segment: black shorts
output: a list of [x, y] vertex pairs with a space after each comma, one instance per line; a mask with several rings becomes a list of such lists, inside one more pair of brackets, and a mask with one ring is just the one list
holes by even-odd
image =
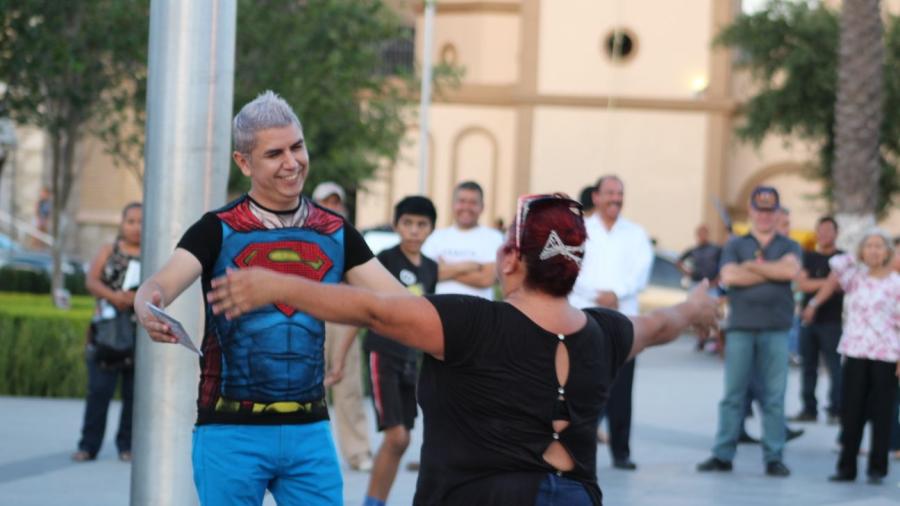
[[375, 409], [378, 430], [382, 431], [401, 424], [411, 431], [417, 414], [416, 397], [416, 388], [417, 366], [416, 362], [402, 359], [386, 354], [372, 351], [369, 356], [370, 376], [372, 387], [372, 397]]

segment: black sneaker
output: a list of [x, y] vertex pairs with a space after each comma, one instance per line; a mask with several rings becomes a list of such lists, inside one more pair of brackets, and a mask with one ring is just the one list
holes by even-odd
[[697, 465], [697, 471], [702, 472], [709, 472], [713, 471], [720, 472], [730, 472], [733, 468], [732, 462], [721, 460], [715, 457], [711, 457]]
[[794, 430], [795, 429], [786, 428], [786, 442], [797, 438], [803, 435], [806, 432], [802, 429], [798, 429]]
[[766, 475], [776, 477], [786, 477], [790, 475], [790, 470], [780, 461], [773, 461], [766, 464]]
[[817, 414], [810, 412], [802, 411], [794, 416], [788, 418], [788, 421], [802, 423], [815, 423], [817, 420]]
[[851, 482], [855, 481], [856, 477], [852, 475], [845, 473], [839, 472], [827, 478], [830, 482]]
[[739, 444], [760, 444], [759, 440], [749, 435], [746, 431], [742, 430], [739, 436], [738, 441]]
[[882, 485], [883, 483], [884, 476], [878, 475], [876, 475], [872, 474], [874, 475], [869, 475], [867, 479], [867, 483], [873, 485]]
[[626, 458], [627, 459], [618, 459], [614, 460], [612, 465], [615, 469], [632, 471], [637, 469], [637, 465], [631, 460]]

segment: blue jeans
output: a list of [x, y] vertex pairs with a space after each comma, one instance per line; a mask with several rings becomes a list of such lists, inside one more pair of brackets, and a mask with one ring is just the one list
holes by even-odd
[[800, 346], [801, 320], [799, 316], [795, 315], [792, 322], [792, 326], [789, 332], [788, 343], [789, 349], [789, 353], [794, 356], [799, 356], [800, 352]]
[[134, 378], [134, 370], [130, 368], [112, 368], [102, 365], [93, 359], [87, 359], [88, 379], [88, 392], [85, 409], [81, 439], [78, 444], [78, 449], [87, 452], [93, 457], [99, 453], [104, 437], [107, 420], [107, 415], [110, 402], [114, 395], [117, 384], [121, 375], [121, 390], [122, 406], [116, 440], [116, 445], [119, 452], [131, 451]]
[[204, 425], [196, 427], [193, 436], [192, 456], [194, 479], [201, 505], [216, 506], [258, 506], [262, 504], [265, 490], [269, 489], [278, 504], [299, 504], [317, 506], [343, 505], [343, 481], [328, 420], [309, 424], [291, 425]]
[[584, 485], [576, 480], [566, 478], [558, 476], [551, 472], [541, 483], [535, 503], [535, 506], [591, 506], [593, 503]]
[[808, 414], [817, 415], [818, 407], [815, 395], [818, 378], [819, 357], [823, 358], [830, 376], [828, 415], [838, 416], [841, 411], [841, 358], [837, 351], [837, 346], [840, 340], [842, 330], [840, 322], [826, 322], [824, 323], [813, 323], [802, 328], [800, 341], [802, 358], [802, 390], [803, 412]]
[[718, 459], [730, 462], [734, 458], [745, 412], [746, 395], [753, 373], [757, 374], [761, 384], [762, 397], [759, 401], [762, 413], [763, 433], [761, 440], [765, 462], [781, 461], [785, 441], [784, 404], [788, 367], [788, 330], [778, 331], [727, 331], [725, 353], [724, 396], [719, 405], [719, 420], [715, 443], [712, 453]]

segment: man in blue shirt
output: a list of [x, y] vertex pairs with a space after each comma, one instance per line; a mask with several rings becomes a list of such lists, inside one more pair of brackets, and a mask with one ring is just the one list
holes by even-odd
[[728, 288], [730, 309], [725, 348], [725, 393], [719, 407], [718, 429], [712, 457], [697, 466], [699, 471], [731, 471], [743, 420], [748, 386], [754, 374], [758, 375], [762, 385], [763, 452], [767, 476], [786, 477], [791, 473], [783, 462], [783, 450], [785, 442], [784, 405], [788, 365], [788, 337], [794, 314], [794, 304], [791, 282], [800, 270], [801, 250], [799, 244], [776, 232], [777, 217], [780, 201], [777, 189], [761, 185], [752, 192], [749, 210], [751, 230], [747, 235], [730, 239], [724, 246], [722, 254], [721, 279]]

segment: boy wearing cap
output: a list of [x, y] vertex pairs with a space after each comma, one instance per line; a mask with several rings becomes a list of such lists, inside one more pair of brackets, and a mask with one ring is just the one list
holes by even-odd
[[777, 189], [759, 185], [751, 194], [749, 213], [751, 229], [747, 235], [730, 239], [724, 246], [721, 259], [721, 280], [727, 287], [730, 307], [725, 354], [725, 392], [719, 407], [718, 429], [711, 458], [698, 465], [698, 471], [731, 471], [743, 420], [745, 399], [749, 382], [755, 373], [760, 379], [763, 391], [762, 408], [763, 435], [761, 439], [766, 475], [785, 478], [791, 471], [784, 465], [782, 455], [785, 442], [784, 403], [788, 365], [788, 337], [793, 318], [794, 304], [791, 283], [800, 270], [801, 247], [794, 241], [777, 233], [777, 212], [780, 201]]

